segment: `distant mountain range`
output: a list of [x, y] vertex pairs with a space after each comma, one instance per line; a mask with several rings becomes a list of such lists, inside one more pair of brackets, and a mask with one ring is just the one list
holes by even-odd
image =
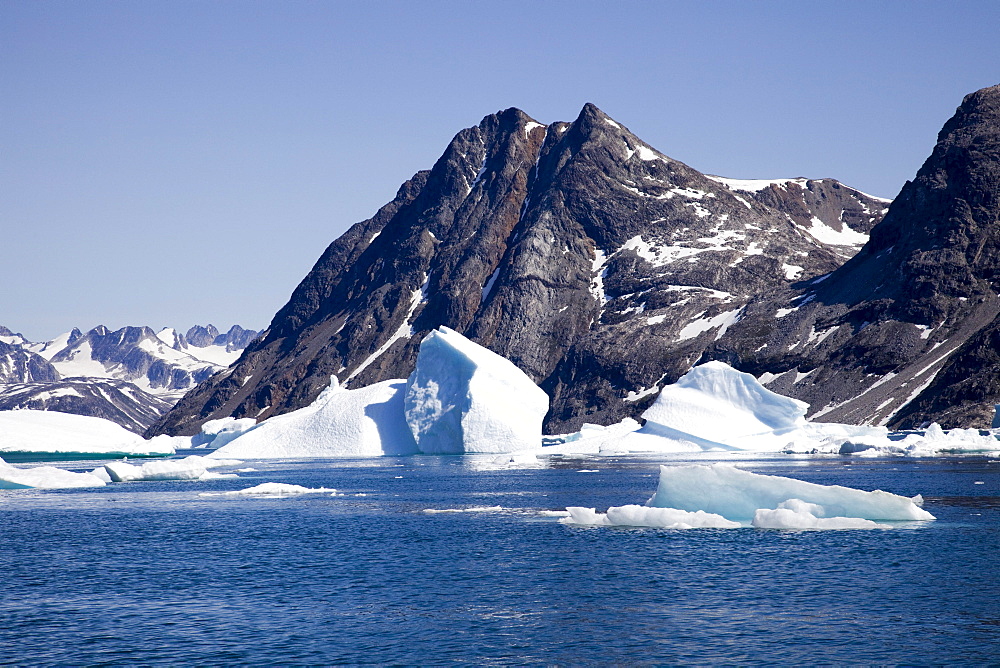
[[258, 333], [235, 325], [223, 335], [213, 325], [192, 327], [185, 335], [169, 328], [156, 332], [147, 327], [125, 327], [115, 331], [99, 326], [85, 333], [76, 328], [48, 342], [32, 342], [4, 327], [0, 327], [0, 410], [25, 409], [50, 410], [102, 417], [141, 433], [192, 387], [230, 365]]

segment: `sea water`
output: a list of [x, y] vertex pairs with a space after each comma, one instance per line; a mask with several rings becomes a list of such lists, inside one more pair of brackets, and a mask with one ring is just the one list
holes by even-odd
[[[659, 460], [608, 458], [554, 460], [540, 469], [500, 469], [490, 458], [436, 457], [246, 462], [239, 479], [115, 484], [90, 490], [0, 491], [0, 664], [413, 664], [916, 663], [979, 664], [1000, 662], [1000, 462], [980, 457], [926, 459], [778, 458], [740, 461], [750, 471], [923, 497], [938, 521], [901, 524], [894, 529], [823, 531], [581, 528], [564, 525], [550, 512], [573, 506], [607, 507], [645, 501], [656, 488]], [[208, 497], [201, 494], [242, 489], [272, 481], [338, 491], [281, 498]], [[63, 466], [87, 471], [87, 462]]]

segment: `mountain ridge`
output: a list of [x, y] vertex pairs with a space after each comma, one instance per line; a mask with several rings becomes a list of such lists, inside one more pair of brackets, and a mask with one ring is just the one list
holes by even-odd
[[[882, 218], [885, 203], [830, 179], [768, 185], [764, 194], [743, 193], [653, 149], [589, 102], [572, 123], [541, 124], [516, 108], [486, 116], [479, 124], [458, 133], [432, 168], [415, 174], [373, 218], [358, 223], [332, 242], [264, 332], [231, 368], [200, 384], [148, 433], [193, 433], [204, 420], [225, 416], [265, 418], [309, 404], [336, 374], [349, 388], [410, 374], [421, 335], [443, 324], [512, 360], [548, 392], [554, 404], [546, 425], [548, 431], [568, 431], [585, 421], [611, 422], [640, 412], [651, 399], [651, 390], [682, 375], [735, 320], [755, 295], [829, 274], [857, 250], [857, 240]], [[847, 243], [823, 243], [824, 234]]]

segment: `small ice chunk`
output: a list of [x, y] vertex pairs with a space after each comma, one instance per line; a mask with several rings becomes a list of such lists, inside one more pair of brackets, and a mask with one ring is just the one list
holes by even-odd
[[202, 426], [200, 433], [191, 438], [191, 447], [204, 447], [219, 448], [256, 426], [257, 422], [252, 418], [244, 418], [240, 419], [228, 417], [205, 422]]
[[205, 492], [198, 495], [201, 496], [262, 496], [281, 497], [305, 494], [324, 493], [335, 493], [337, 490], [330, 488], [308, 488], [298, 485], [282, 483], [266, 482], [247, 489], [224, 492]]
[[536, 448], [541, 444], [543, 418], [548, 410], [548, 396], [522, 371], [507, 359], [471, 341], [457, 332], [443, 326], [426, 336], [421, 343], [415, 369], [406, 382], [405, 417], [420, 452], [427, 454], [500, 453]]

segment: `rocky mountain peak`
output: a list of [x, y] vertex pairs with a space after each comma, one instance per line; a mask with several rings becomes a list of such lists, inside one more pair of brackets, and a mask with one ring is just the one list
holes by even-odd
[[782, 210], [660, 153], [592, 104], [586, 104], [574, 122], [543, 125], [517, 109], [503, 110], [456, 134], [432, 169], [416, 173], [374, 217], [354, 226], [328, 247], [262, 336], [249, 346], [238, 363], [185, 397], [150, 433], [192, 433], [204, 419], [227, 416], [266, 418], [310, 403], [335, 375], [350, 388], [409, 375], [422, 336], [442, 325], [463, 333], [516, 363], [554, 397], [547, 428], [551, 431], [569, 430], [585, 420], [607, 422], [640, 412], [658, 384], [680, 377], [736, 319], [753, 295], [831, 272], [853, 251], [821, 240], [823, 230], [839, 234], [845, 211], [863, 201], [880, 220], [882, 204], [840, 184], [806, 186], [798, 209]]
[[[993, 87], [967, 97], [939, 135], [937, 145], [911, 182], [906, 183], [861, 251], [830, 275], [757, 300], [709, 355], [734, 361], [745, 370], [768, 376], [769, 388], [811, 402], [813, 418], [853, 423], [917, 424], [927, 417], [928, 399], [957, 363], [965, 374], [973, 367], [968, 356], [962, 363], [964, 349], [985, 364], [988, 359], [978, 352], [992, 337], [983, 335], [1000, 310], [996, 281], [1000, 260], [1000, 141], [999, 88]], [[952, 404], [958, 406], [975, 394], [979, 407], [964, 417], [989, 425], [984, 413], [992, 414], [993, 391], [979, 390]], [[935, 419], [946, 419], [939, 403]]]

